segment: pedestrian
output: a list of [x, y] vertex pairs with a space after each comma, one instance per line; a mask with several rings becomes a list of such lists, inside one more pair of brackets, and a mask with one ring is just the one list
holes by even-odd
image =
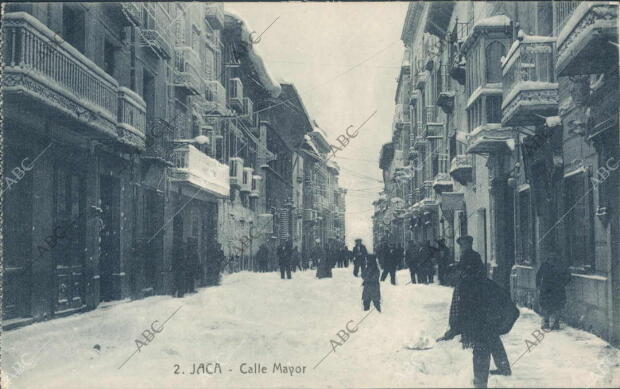
[[419, 259], [419, 273], [421, 276], [423, 284], [433, 283], [434, 264], [433, 263], [433, 251], [430, 244], [430, 242], [428, 239], [421, 247], [418, 255]]
[[[412, 284], [416, 284], [416, 278], [418, 270], [418, 257], [419, 249], [413, 240], [409, 240], [406, 252], [406, 262], [409, 269]], [[422, 283], [421, 279], [418, 280]]]
[[[454, 290], [450, 310], [448, 331], [436, 341], [450, 340], [459, 334], [464, 348], [473, 348], [473, 356], [474, 388], [487, 388], [488, 374], [511, 375], [510, 364], [500, 337], [509, 332], [519, 315], [519, 311], [510, 298], [510, 294], [494, 282], [486, 278], [486, 272], [479, 255], [474, 255], [471, 246], [473, 239], [469, 236], [463, 236], [456, 241], [460, 246], [462, 255], [460, 264], [461, 276]], [[491, 355], [497, 368], [489, 371]]]
[[398, 264], [399, 260], [399, 253], [402, 257], [402, 250], [397, 247], [394, 247], [389, 250], [389, 253], [384, 261], [384, 265], [383, 272], [381, 276], [381, 280], [382, 282], [386, 279], [388, 274], [390, 275], [390, 280], [392, 285], [396, 285], [396, 268]]
[[293, 272], [296, 272], [297, 269], [302, 270], [302, 268], [300, 262], [300, 254], [298, 250], [297, 246], [294, 246], [291, 251], [291, 267]]
[[347, 268], [348, 268], [349, 264], [349, 262], [352, 258], [352, 253], [345, 244], [343, 248], [344, 252], [344, 267]]
[[365, 267], [366, 262], [368, 253], [366, 247], [362, 243], [362, 239], [358, 238], [359, 239], [355, 239], [355, 246], [353, 249], [354, 264], [354, 268], [353, 273], [355, 277], [358, 277], [359, 271], [363, 271]]
[[445, 244], [445, 240], [442, 238], [437, 241], [438, 245], [438, 248], [436, 253], [437, 259], [438, 277], [440, 285], [447, 285], [447, 274], [450, 263], [451, 263], [450, 250]]
[[[536, 278], [536, 285], [539, 290], [539, 303], [543, 316], [543, 320], [541, 328], [546, 330], [550, 329], [555, 330], [559, 329], [560, 314], [566, 302], [566, 294], [565, 287], [570, 281], [570, 274], [563, 265], [558, 254], [553, 251], [546, 256], [537, 273]], [[554, 324], [550, 327], [550, 319], [553, 318]]]
[[265, 272], [269, 271], [267, 269], [269, 257], [269, 251], [266, 244], [262, 243], [259, 247], [259, 249], [257, 252], [256, 256], [259, 267], [259, 272]]
[[279, 264], [280, 269], [281, 279], [285, 279], [285, 274], [287, 279], [291, 279], [291, 253], [290, 242], [286, 241], [282, 242], [278, 248], [277, 252]]
[[375, 255], [369, 254], [367, 260], [367, 266], [362, 270], [363, 288], [362, 298], [364, 311], [368, 311], [370, 308], [370, 303], [372, 302], [377, 311], [381, 312], [380, 300], [381, 298], [380, 292], [379, 271]]

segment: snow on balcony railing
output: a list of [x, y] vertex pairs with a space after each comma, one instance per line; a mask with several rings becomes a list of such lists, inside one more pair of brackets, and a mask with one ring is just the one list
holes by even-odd
[[119, 97], [118, 120], [119, 125], [125, 125], [130, 127], [133, 131], [137, 131], [144, 136], [146, 129], [146, 105], [140, 96], [127, 88], [120, 87], [118, 93]]
[[35, 78], [40, 82], [50, 88], [61, 91], [77, 103], [81, 104], [93, 111], [97, 111], [106, 116], [112, 121], [116, 122], [118, 82], [94, 63], [34, 17], [24, 12], [17, 12], [4, 15], [3, 20], [5, 77], [14, 72], [23, 73]]
[[207, 84], [207, 111], [211, 113], [218, 112], [223, 114], [226, 109], [226, 90], [219, 81], [208, 81]]
[[503, 96], [503, 106], [507, 105], [515, 96], [518, 91], [524, 87], [539, 89], [549, 89], [549, 85], [556, 88], [555, 79], [554, 48], [555, 38], [551, 37], [537, 36], [523, 36], [521, 40], [516, 40], [510, 50], [502, 64], [503, 80], [502, 78]]
[[174, 168], [171, 173], [172, 179], [176, 181], [185, 181], [193, 185], [222, 198], [228, 197], [230, 189], [229, 176], [229, 167], [208, 156], [193, 146], [188, 144], [179, 147], [174, 150]]

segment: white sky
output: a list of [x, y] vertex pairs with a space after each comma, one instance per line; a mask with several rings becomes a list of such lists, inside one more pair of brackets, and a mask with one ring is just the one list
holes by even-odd
[[[376, 111], [376, 113], [342, 151], [337, 153], [335, 159], [341, 167], [340, 185], [348, 189], [346, 223], [347, 244], [351, 247], [355, 238], [361, 237], [370, 249], [372, 237], [372, 204], [382, 187], [381, 174], [378, 164], [380, 145], [390, 140], [394, 107], [394, 95], [404, 47], [400, 37], [408, 2], [318, 3], [283, 2], [279, 3], [225, 3], [225, 9], [243, 17], [251, 31], [255, 29], [258, 34], [266, 30], [255, 47], [275, 79], [294, 83], [309, 113], [327, 133], [331, 144], [340, 146], [335, 139], [351, 125], [357, 127]], [[267, 28], [277, 18], [276, 23]]]

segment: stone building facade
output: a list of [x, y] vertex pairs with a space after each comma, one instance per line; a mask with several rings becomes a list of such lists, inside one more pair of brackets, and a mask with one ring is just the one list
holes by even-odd
[[[452, 248], [457, 237], [467, 234], [474, 236], [474, 249], [481, 253], [490, 277], [511, 291], [514, 299], [524, 305], [538, 309], [535, 275], [542, 260], [555, 252], [571, 273], [565, 317], [570, 324], [586, 329], [617, 343], [620, 336], [620, 303], [619, 174], [617, 4], [598, 2], [444, 2], [410, 3], [402, 33], [405, 50], [395, 101], [396, 109], [392, 141], [383, 147], [380, 166], [384, 171], [385, 191], [375, 205], [374, 239], [405, 236], [419, 241], [443, 237]], [[403, 234], [402, 224], [410, 226]]]

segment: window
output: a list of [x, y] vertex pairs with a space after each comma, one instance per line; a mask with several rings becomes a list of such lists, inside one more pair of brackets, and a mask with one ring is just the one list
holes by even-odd
[[563, 223], [563, 243], [564, 255], [572, 266], [590, 269], [594, 266], [593, 232], [592, 197], [592, 189], [586, 171], [564, 177], [564, 184], [562, 204], [564, 218]]
[[104, 54], [103, 63], [104, 71], [110, 75], [114, 77], [115, 63], [115, 58], [116, 48], [107, 38], [104, 42]]
[[529, 188], [518, 192], [517, 197], [518, 215], [517, 224], [517, 259], [522, 263], [532, 264], [535, 260], [534, 227], [534, 221], [531, 200], [531, 193]]
[[502, 96], [486, 96], [486, 115], [487, 123], [501, 123], [501, 115], [502, 111], [501, 110]]
[[81, 6], [82, 5], [66, 4], [63, 4], [63, 37], [66, 41], [83, 54], [85, 53], [85, 13]]
[[500, 83], [502, 80], [501, 59], [505, 54], [505, 49], [503, 44], [495, 40], [486, 47], [486, 83]]

